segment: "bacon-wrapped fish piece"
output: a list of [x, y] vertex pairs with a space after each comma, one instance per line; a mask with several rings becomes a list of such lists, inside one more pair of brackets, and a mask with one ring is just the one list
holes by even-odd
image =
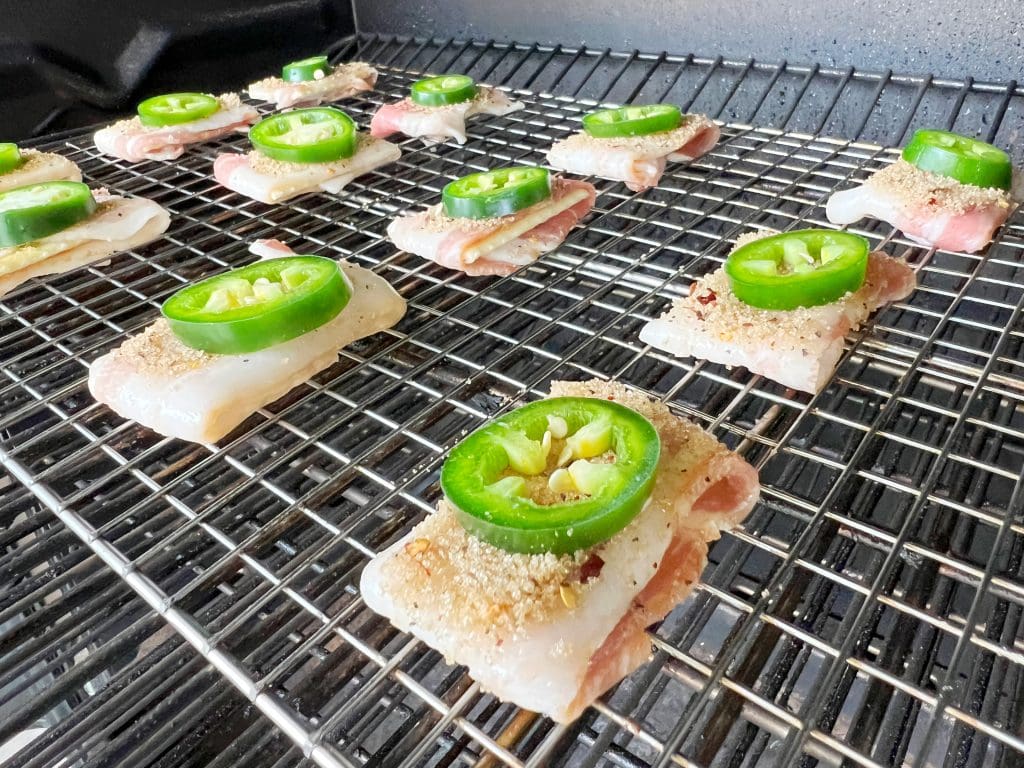
[[[209, 141], [237, 132], [244, 132], [260, 118], [256, 108], [243, 103], [237, 94], [230, 93], [215, 97], [204, 94], [171, 94], [154, 98], [140, 104], [138, 116], [117, 122], [94, 133], [94, 143], [102, 153], [131, 162], [150, 160], [172, 160], [181, 156], [188, 145]], [[153, 107], [148, 116], [142, 113], [147, 104]]]
[[[645, 630], [686, 598], [706, 564], [708, 544], [746, 517], [760, 495], [756, 470], [700, 428], [674, 414], [666, 407], [617, 383], [597, 381], [552, 383], [550, 399], [539, 402], [558, 409], [561, 398], [573, 398], [571, 410], [598, 401], [623, 407], [646, 421], [661, 445], [646, 499], [622, 528], [596, 544], [566, 551], [520, 552], [497, 547], [464, 527], [466, 518], [447, 497], [436, 512], [374, 558], [364, 569], [359, 588], [368, 606], [467, 669], [480, 686], [500, 698], [565, 723], [574, 720], [590, 703], [648, 660], [652, 648]], [[580, 497], [579, 488], [541, 495], [541, 504]], [[605, 453], [588, 465], [608, 459], [613, 467], [624, 460], [617, 444], [611, 458]], [[570, 442], [583, 432], [600, 433], [595, 421], [566, 439]], [[553, 430], [571, 425], [556, 415], [549, 420]], [[447, 465], [441, 481], [448, 494], [459, 479], [447, 480]], [[554, 456], [561, 440], [544, 437]], [[598, 486], [591, 498], [608, 496], [607, 486]]]
[[[133, 419], [163, 435], [198, 442], [213, 442], [223, 437], [260, 408], [286, 394], [291, 389], [336, 362], [338, 351], [351, 342], [393, 326], [405, 313], [405, 302], [382, 278], [367, 270], [342, 261], [340, 266], [350, 290], [350, 297], [339, 313], [325, 323], [286, 341], [242, 354], [215, 354], [186, 345], [176, 336], [167, 318], [160, 318], [141, 333], [126, 340], [120, 347], [100, 357], [90, 366], [89, 389], [94, 397], [125, 418]], [[291, 250], [277, 241], [259, 241], [251, 250], [269, 258], [292, 255]], [[274, 287], [265, 282], [264, 291]]]
[[[5, 190], [0, 198], [0, 297], [32, 277], [63, 273], [106, 259], [122, 251], [140, 247], [153, 241], [169, 227], [169, 213], [155, 202], [146, 199], [113, 195], [102, 189], [91, 191], [82, 183], [70, 181], [51, 181]], [[23, 198], [24, 208], [17, 205], [16, 198]]]
[[378, 77], [378, 71], [369, 64], [362, 62], [351, 62], [331, 67], [325, 57], [318, 56], [285, 66], [281, 77], [269, 77], [248, 86], [248, 94], [251, 98], [274, 103], [277, 110], [298, 106], [314, 106], [322, 103], [345, 99], [373, 89]]
[[[573, 227], [589, 213], [596, 199], [596, 189], [586, 182], [549, 176], [546, 170], [537, 168], [525, 169], [500, 169], [490, 174], [524, 173], [530, 176], [527, 182], [544, 186], [543, 197], [524, 196], [521, 207], [501, 215], [484, 215], [478, 218], [456, 215], [447, 205], [452, 185], [447, 186], [441, 202], [421, 212], [396, 218], [387, 228], [388, 238], [401, 249], [470, 275], [508, 275], [558, 247]], [[452, 184], [480, 179], [481, 174], [475, 174]], [[498, 188], [515, 182], [500, 181]], [[489, 181], [484, 189], [489, 191], [493, 187]]]
[[547, 161], [553, 168], [580, 175], [591, 175], [624, 182], [629, 189], [638, 191], [657, 186], [668, 162], [690, 162], [704, 155], [716, 145], [721, 134], [718, 126], [705, 115], [695, 114], [681, 115], [678, 109], [669, 105], [653, 105], [645, 107], [629, 107], [592, 113], [584, 118], [584, 130], [555, 143], [547, 152]]
[[50, 181], [64, 180], [78, 182], [82, 181], [81, 171], [75, 163], [59, 154], [44, 152], [32, 149], [22, 149], [11, 143], [0, 143], [0, 192], [24, 186]]
[[847, 225], [866, 217], [880, 219], [894, 226], [915, 242], [947, 250], [971, 253], [984, 249], [1016, 205], [1012, 195], [1013, 169], [1008, 155], [993, 145], [945, 131], [921, 130], [916, 133], [899, 160], [876, 172], [859, 186], [834, 193], [826, 205], [826, 215], [832, 223]]
[[247, 154], [223, 153], [214, 162], [214, 176], [221, 185], [252, 199], [269, 204], [280, 203], [302, 194], [319, 190], [338, 193], [353, 179], [398, 159], [402, 151], [395, 145], [358, 131], [353, 121], [343, 111], [329, 107], [319, 107], [291, 111], [262, 120], [249, 133], [255, 149]]
[[[797, 390], [813, 393], [823, 388], [831, 376], [843, 352], [845, 335], [861, 326], [876, 309], [910, 295], [916, 284], [915, 273], [906, 263], [880, 252], [868, 252], [861, 285], [824, 304], [786, 309], [765, 309], [753, 306], [738, 298], [723, 267], [693, 283], [688, 295], [675, 301], [664, 315], [647, 323], [640, 332], [640, 340], [679, 357], [694, 357], [731, 366], [740, 366]], [[762, 232], [740, 238], [734, 253], [747, 244], [775, 233]]]
[[422, 138], [429, 143], [442, 142], [450, 138], [463, 145], [467, 140], [466, 119], [474, 115], [483, 114], [500, 116], [522, 109], [524, 103], [510, 99], [503, 91], [489, 86], [475, 84], [470, 78], [460, 75], [446, 75], [419, 81], [413, 85], [411, 95], [398, 102], [381, 106], [371, 120], [370, 131], [374, 137], [386, 138], [396, 133]]

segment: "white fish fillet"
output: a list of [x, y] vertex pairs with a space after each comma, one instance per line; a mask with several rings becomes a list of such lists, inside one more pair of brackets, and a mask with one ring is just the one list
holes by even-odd
[[478, 684], [498, 697], [565, 723], [575, 719], [591, 702], [647, 660], [651, 645], [643, 628], [660, 619], [685, 598], [706, 563], [707, 543], [719, 537], [721, 531], [739, 523], [753, 507], [759, 492], [756, 470], [695, 425], [673, 415], [666, 407], [614, 382], [554, 382], [550, 396], [570, 395], [614, 399], [648, 417], [656, 427], [662, 440], [662, 457], [653, 494], [642, 512], [614, 538], [574, 556], [526, 555], [502, 552], [463, 531], [448, 503], [376, 557], [365, 567], [359, 586], [366, 604], [404, 631], [411, 632], [453, 662], [465, 665]]
[[[93, 396], [123, 417], [134, 420], [163, 435], [206, 444], [222, 438], [260, 408], [286, 394], [291, 389], [336, 362], [338, 351], [349, 343], [392, 326], [405, 314], [405, 301], [380, 277], [370, 271], [341, 261], [342, 267], [353, 288], [351, 300], [338, 316], [313, 331], [278, 345], [244, 355], [211, 355], [188, 348], [178, 341], [163, 318], [158, 319], [147, 330], [96, 360], [90, 367], [89, 388]], [[259, 252], [265, 255], [285, 255], [291, 251], [274, 241], [264, 242]]]
[[581, 175], [592, 175], [624, 182], [629, 189], [637, 192], [658, 185], [668, 161], [689, 162], [702, 156], [714, 147], [720, 136], [720, 128], [704, 114], [685, 115], [681, 125], [674, 130], [645, 135], [619, 138], [595, 138], [582, 131], [555, 143], [547, 152], [547, 161], [554, 168]]
[[145, 160], [172, 160], [181, 156], [188, 144], [209, 141], [237, 131], [244, 132], [260, 117], [256, 109], [241, 102], [237, 94], [224, 94], [218, 97], [222, 109], [208, 117], [187, 123], [160, 128], [143, 126], [138, 117], [123, 120], [99, 130], [94, 135], [94, 143], [102, 153], [131, 162], [137, 162]]
[[21, 149], [23, 161], [19, 167], [0, 175], [0, 192], [27, 185], [51, 181], [66, 180], [80, 182], [82, 178], [81, 171], [75, 163], [60, 155], [53, 153], [46, 153], [31, 149]]
[[356, 152], [351, 158], [325, 163], [298, 164], [273, 161], [254, 152], [245, 154], [227, 153], [217, 156], [214, 165], [214, 176], [221, 185], [252, 199], [269, 204], [279, 203], [305, 193], [320, 190], [337, 194], [352, 180], [377, 168], [395, 161], [401, 156], [401, 150], [394, 144], [362, 135]]
[[371, 135], [382, 139], [399, 132], [410, 137], [420, 137], [428, 144], [442, 142], [451, 137], [459, 144], [467, 142], [466, 119], [474, 115], [483, 114], [502, 116], [524, 108], [523, 102], [512, 100], [502, 91], [492, 87], [480, 85], [475, 99], [442, 107], [426, 107], [415, 104], [410, 98], [394, 103], [381, 106], [372, 118], [370, 127]]
[[324, 102], [340, 100], [374, 88], [379, 72], [373, 67], [363, 62], [350, 62], [334, 67], [331, 73], [319, 79], [294, 83], [285, 81], [278, 77], [269, 77], [254, 83], [248, 87], [248, 94], [251, 98], [275, 103], [276, 109], [280, 110], [295, 106], [313, 106]]
[[119, 252], [140, 247], [154, 240], [167, 229], [170, 223], [169, 213], [155, 202], [141, 198], [128, 198], [107, 194], [105, 190], [94, 190], [94, 196], [99, 204], [97, 210], [91, 217], [53, 235], [18, 246], [0, 249], [0, 297], [32, 277], [68, 272], [80, 267], [106, 259]]
[[912, 292], [916, 283], [914, 272], [906, 263], [880, 252], [870, 253], [865, 283], [858, 291], [828, 305], [785, 311], [761, 310], [745, 304], [732, 295], [727, 276], [721, 268], [693, 284], [688, 296], [678, 299], [666, 314], [647, 323], [640, 331], [641, 341], [680, 357], [694, 357], [731, 366], [741, 366], [794, 389], [814, 393], [826, 385], [843, 352], [845, 334], [859, 327], [879, 306], [904, 298]]

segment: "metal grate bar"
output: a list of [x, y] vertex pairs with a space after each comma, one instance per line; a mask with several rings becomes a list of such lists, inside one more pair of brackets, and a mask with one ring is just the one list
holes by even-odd
[[[0, 656], [0, 708], [7, 680], [15, 702], [34, 701], [19, 729], [97, 669], [111, 668], [109, 687], [81, 697], [15, 764], [46, 766], [70, 757], [151, 765], [186, 744], [222, 707], [234, 713], [222, 737], [204, 739], [203, 764], [293, 765], [305, 757], [320, 765], [696, 766], [701, 765], [1009, 765], [1022, 759], [1020, 694], [1024, 679], [1021, 472], [1024, 467], [1024, 376], [1020, 367], [1023, 223], [1016, 215], [983, 257], [923, 250], [876, 222], [855, 229], [916, 266], [920, 288], [850, 338], [835, 378], [821, 394], [807, 398], [740, 370], [665, 356], [637, 343], [637, 329], [723, 259], [735, 237], [754, 227], [820, 226], [827, 195], [896, 157], [877, 145], [937, 121], [1005, 143], [1021, 129], [1020, 86], [713, 57], [374, 35], [338, 42], [336, 58], [371, 58], [383, 71], [376, 91], [345, 105], [363, 124], [379, 104], [401, 97], [420, 72], [456, 69], [515, 90], [528, 107], [504, 118], [475, 122], [467, 145], [428, 147], [406, 140], [400, 162], [358, 180], [339, 196], [315, 195], [275, 208], [241, 200], [209, 180], [212, 156], [244, 140], [224, 140], [172, 162], [129, 166], [99, 159], [86, 134], [69, 134], [49, 141], [81, 164], [91, 183], [156, 199], [175, 213], [167, 239], [103, 266], [25, 286], [0, 302], [0, 462], [16, 481], [9, 492], [36, 499], [67, 526], [49, 544], [77, 552], [56, 584], [27, 580], [0, 607], [0, 622], [39, 613], [15, 635], [14, 656]], [[458, 436], [559, 377], [615, 377], [656, 395], [744, 454], [761, 471], [764, 499], [741, 529], [722, 538], [694, 595], [652, 631], [654, 659], [568, 728], [500, 703], [426, 647], [366, 610], [356, 588], [361, 566], [433, 508], [439, 464]], [[407, 297], [410, 312], [396, 328], [346, 348], [335, 366], [257, 414], [221, 445], [196, 446], [158, 437], [92, 403], [83, 385], [87, 363], [151, 321], [161, 300], [186, 281], [247, 260], [243, 244], [272, 235], [312, 251], [342, 255], [383, 275]], [[660, 189], [637, 195], [599, 179], [597, 208], [557, 252], [505, 279], [469, 279], [390, 248], [383, 232], [392, 215], [432, 202], [448, 179], [500, 164], [535, 161], [594, 104], [667, 99], [724, 121], [721, 146], [691, 167], [670, 167]], [[155, 631], [158, 613], [199, 652], [167, 634], [144, 662], [146, 680], [167, 678], [158, 696], [112, 660]], [[61, 603], [45, 603], [57, 586], [70, 611], [124, 599], [125, 608], [61, 626]], [[41, 542], [9, 562], [12, 573], [46, 557]], [[160, 711], [174, 716], [148, 730], [127, 726], [130, 719]], [[32, 684], [57, 676], [50, 698], [32, 693]], [[61, 671], [86, 648], [92, 661]], [[38, 511], [8, 534], [41, 524]]]

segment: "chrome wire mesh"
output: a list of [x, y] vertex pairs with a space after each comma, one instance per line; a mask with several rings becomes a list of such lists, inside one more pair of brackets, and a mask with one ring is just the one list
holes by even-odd
[[[137, 654], [162, 682], [139, 684], [120, 666], [82, 694], [83, 706], [11, 760], [13, 765], [110, 764], [112, 738], [131, 765], [291, 765], [568, 766], [1017, 765], [1024, 759], [1024, 594], [1021, 472], [1024, 467], [1024, 372], [1021, 368], [1024, 220], [1016, 214], [984, 256], [925, 251], [875, 223], [856, 229], [915, 265], [921, 286], [854, 336], [830, 386], [814, 398], [796, 394], [743, 370], [665, 356], [638, 343], [638, 328], [722, 260], [736, 236], [752, 228], [821, 225], [826, 196], [896, 157], [875, 143], [898, 144], [917, 125], [945, 125], [1011, 145], [1021, 128], [1024, 91], [1015, 86], [662, 55], [372, 37], [343, 41], [335, 59], [370, 58], [383, 69], [377, 91], [344, 104], [363, 124], [379, 104], [401, 97], [418, 73], [456, 70], [518, 90], [527, 110], [473, 125], [468, 145], [429, 148], [406, 140], [402, 160], [360, 179], [338, 196], [314, 195], [274, 208], [241, 199], [210, 180], [213, 155], [246, 144], [238, 138], [197, 149], [176, 162], [128, 165], [99, 158], [84, 132], [48, 142], [78, 162], [93, 185], [156, 199], [175, 214], [167, 238], [106, 265], [30, 284], [0, 300], [0, 461], [13, 479], [0, 492], [25, 507], [47, 537], [88, 558], [89, 595], [139, 629]], [[501, 409], [545, 391], [549, 380], [595, 376], [615, 377], [658, 396], [744, 454], [761, 472], [764, 499], [741, 528], [722, 538], [694, 595], [651, 632], [654, 660], [567, 728], [496, 701], [434, 652], [365, 609], [355, 588], [363, 564], [433, 509], [440, 461], [461, 435]], [[248, 260], [246, 242], [276, 236], [302, 251], [345, 256], [387, 278], [410, 302], [398, 326], [343, 350], [336, 365], [257, 414], [219, 445], [199, 446], [161, 438], [93, 403], [84, 384], [88, 363], [152, 321], [161, 300], [187, 281]], [[557, 252], [508, 278], [466, 278], [393, 249], [383, 236], [392, 215], [432, 202], [451, 177], [513, 162], [534, 162], [595, 103], [663, 100], [725, 120], [720, 147], [690, 167], [670, 167], [660, 188], [638, 195], [600, 179], [596, 210]], [[4, 701], [52, 714], [46, 696], [13, 681]], [[118, 646], [99, 615], [84, 631], [101, 653]], [[89, 672], [76, 651], [60, 646], [77, 677]], [[232, 726], [216, 739], [203, 738], [228, 709]], [[119, 726], [89, 696], [122, 708]], [[44, 594], [28, 590], [23, 605], [42, 606]], [[6, 539], [12, 564], [26, 544]], [[0, 725], [0, 744], [10, 733], [24, 717]], [[44, 509], [57, 514], [64, 527], [42, 523]], [[0, 669], [15, 680], [9, 657], [0, 656]]]

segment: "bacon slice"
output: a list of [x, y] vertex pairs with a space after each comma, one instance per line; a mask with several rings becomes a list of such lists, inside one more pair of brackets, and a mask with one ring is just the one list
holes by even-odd
[[214, 176], [221, 185], [252, 199], [269, 204], [279, 203], [305, 193], [321, 190], [332, 193], [340, 192], [350, 181], [377, 168], [395, 161], [401, 156], [401, 151], [396, 145], [362, 134], [356, 152], [352, 157], [327, 163], [291, 163], [272, 160], [255, 151], [245, 154], [227, 153], [217, 156], [214, 165]]
[[[906, 298], [917, 284], [914, 272], [906, 263], [880, 252], [869, 254], [866, 281], [859, 290], [831, 304], [788, 311], [761, 310], [743, 303], [732, 294], [727, 276], [721, 268], [693, 284], [688, 296], [677, 300], [665, 315], [647, 323], [640, 332], [641, 341], [680, 357], [695, 357], [731, 366], [740, 366], [797, 390], [814, 393], [825, 387], [842, 354], [844, 336], [861, 325], [873, 311], [887, 303]], [[748, 236], [738, 242], [736, 247], [757, 237]]]
[[826, 213], [829, 221], [845, 226], [865, 217], [877, 218], [901, 230], [909, 238], [922, 244], [947, 250], [971, 253], [983, 250], [991, 241], [995, 232], [1007, 219], [1015, 204], [1009, 193], [996, 189], [986, 189], [963, 184], [954, 179], [921, 170], [901, 159], [874, 174], [863, 184], [854, 188], [834, 193], [827, 202]]
[[31, 149], [21, 149], [23, 163], [16, 168], [0, 175], [0, 193], [22, 186], [50, 181], [67, 180], [81, 182], [82, 176], [80, 169], [74, 162], [58, 154], [46, 153]]
[[706, 563], [707, 545], [747, 516], [759, 496], [757, 471], [694, 424], [672, 414], [667, 407], [615, 383], [597, 381], [553, 383], [550, 396], [585, 396], [616, 400], [649, 418], [662, 439], [662, 456], [652, 496], [640, 514], [611, 540], [571, 556], [527, 555], [504, 552], [469, 535], [457, 521], [449, 504], [442, 500], [437, 511], [372, 560], [361, 575], [360, 589], [366, 604], [402, 630], [414, 634], [453, 662], [468, 666], [470, 675], [484, 688], [500, 698], [566, 723], [574, 720], [595, 699], [646, 661], [651, 647], [644, 628], [661, 619], [686, 597]]
[[387, 234], [394, 244], [401, 249], [470, 275], [507, 275], [556, 248], [563, 242], [568, 233], [593, 207], [597, 192], [591, 184], [580, 181], [557, 178], [553, 180], [551, 198], [509, 216], [494, 219], [478, 220], [452, 218], [445, 215], [440, 203], [418, 213], [397, 218], [388, 226]]
[[130, 162], [139, 162], [145, 160], [174, 160], [184, 153], [186, 145], [210, 141], [237, 131], [243, 132], [260, 117], [255, 108], [242, 103], [237, 94], [224, 94], [218, 97], [222, 107], [219, 111], [201, 120], [160, 128], [143, 126], [138, 117], [124, 120], [99, 130], [94, 135], [94, 143], [101, 152]]
[[478, 86], [477, 97], [469, 101], [442, 107], [426, 107], [415, 104], [410, 98], [391, 104], [382, 105], [371, 120], [370, 132], [374, 137], [385, 138], [399, 132], [411, 137], [420, 137], [429, 143], [443, 142], [446, 138], [454, 138], [458, 144], [464, 144], [467, 140], [465, 119], [476, 114], [504, 115], [524, 108], [524, 103], [510, 99], [504, 92], [490, 86]]
[[609, 139], [595, 138], [582, 131], [554, 144], [547, 153], [547, 161], [554, 168], [581, 175], [590, 175], [622, 181], [634, 192], [657, 186], [666, 166], [666, 161], [689, 162], [703, 156], [715, 146], [720, 137], [720, 128], [703, 114], [685, 115], [682, 124], [675, 130], [641, 136]]
[[254, 83], [248, 87], [248, 94], [251, 98], [274, 103], [277, 110], [298, 106], [313, 106], [325, 102], [341, 100], [374, 89], [379, 73], [375, 68], [364, 62], [350, 62], [334, 67], [332, 72], [321, 79], [295, 83], [287, 82], [278, 77], [269, 77]]
[[[118, 348], [100, 357], [91, 365], [88, 384], [93, 396], [123, 417], [134, 420], [166, 436], [204, 443], [218, 441], [260, 408], [286, 394], [290, 390], [336, 362], [338, 350], [356, 340], [393, 326], [405, 313], [405, 302], [383, 279], [368, 270], [341, 261], [342, 267], [353, 288], [351, 299], [339, 315], [317, 329], [279, 345], [243, 355], [213, 355], [186, 347], [175, 337], [163, 317], [157, 320], [142, 333], [127, 340]], [[263, 241], [254, 249], [267, 256], [286, 255], [292, 251], [278, 241]]]
[[154, 240], [167, 229], [170, 223], [169, 213], [155, 202], [141, 198], [127, 198], [109, 194], [104, 190], [93, 190], [98, 206], [96, 212], [87, 219], [52, 235], [29, 243], [0, 249], [0, 297], [32, 277], [63, 273], [95, 262], [102, 261], [119, 252], [140, 247]]

